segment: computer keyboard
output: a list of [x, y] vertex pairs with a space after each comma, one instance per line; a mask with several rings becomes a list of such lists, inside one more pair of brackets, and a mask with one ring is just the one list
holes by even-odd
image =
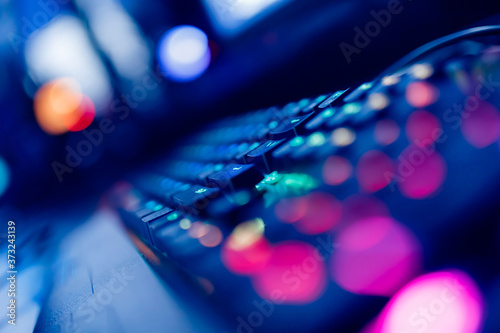
[[[467, 41], [441, 49], [387, 76], [364, 83], [353, 89], [342, 89], [287, 104], [236, 115], [217, 121], [185, 138], [156, 163], [145, 168], [114, 187], [111, 201], [120, 213], [126, 226], [151, 250], [143, 254], [168, 279], [164, 266], [173, 266], [200, 288], [200, 298], [212, 303], [235, 332], [270, 332], [278, 329], [289, 332], [319, 331], [416, 332], [424, 325], [416, 319], [386, 328], [397, 297], [419, 277], [443, 271], [463, 282], [463, 273], [480, 287], [484, 299], [488, 293], [488, 277], [500, 274], [500, 265], [493, 267], [474, 264], [476, 260], [496, 261], [500, 254], [482, 249], [463, 249], [465, 240], [477, 241], [485, 233], [494, 233], [499, 212], [495, 192], [500, 182], [498, 141], [500, 137], [500, 47]], [[474, 329], [459, 332], [472, 332], [481, 329], [487, 315], [483, 311], [481, 319], [467, 324]], [[449, 311], [446, 316], [427, 322], [428, 326], [457, 314]]]

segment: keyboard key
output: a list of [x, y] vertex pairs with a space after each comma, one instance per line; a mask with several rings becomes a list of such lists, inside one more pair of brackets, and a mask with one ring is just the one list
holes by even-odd
[[318, 112], [322, 111], [324, 109], [333, 105], [334, 105], [337, 100], [340, 100], [340, 97], [346, 94], [349, 89], [345, 89], [347, 90], [341, 90], [336, 92], [331, 95], [325, 100], [320, 104], [316, 108]]
[[188, 189], [184, 191], [176, 193], [173, 197], [174, 202], [181, 207], [181, 211], [191, 214], [195, 215], [199, 215], [207, 209], [210, 202], [212, 200], [218, 196], [221, 191], [217, 188], [211, 188], [198, 185], [193, 185]]
[[148, 202], [145, 207], [142, 208], [135, 212], [135, 214], [138, 218], [142, 218], [162, 208], [163, 206], [157, 202], [153, 200], [152, 200]]
[[164, 226], [155, 232], [155, 246], [161, 251], [165, 253], [174, 260], [181, 261], [190, 257], [199, 256], [204, 252], [205, 248], [201, 245], [197, 239], [190, 237], [187, 230], [183, 229], [179, 221], [174, 221]]
[[249, 153], [261, 145], [261, 143], [259, 142], [253, 142], [243, 149], [234, 157], [234, 161], [238, 164], [245, 164], [249, 163], [246, 158]]
[[161, 209], [145, 216], [140, 220], [138, 222], [142, 221], [140, 228], [141, 232], [141, 233], [146, 240], [151, 244], [153, 244], [153, 242], [151, 236], [149, 224], [153, 221], [162, 217], [173, 211], [173, 209], [168, 207], [165, 207]]
[[362, 84], [357, 88], [348, 94], [344, 99], [344, 103], [349, 103], [354, 102], [358, 100], [369, 90], [373, 87], [373, 82], [368, 82]]
[[349, 103], [344, 105], [336, 112], [330, 117], [328, 119], [326, 123], [327, 127], [331, 128], [333, 127], [344, 126], [347, 122], [356, 117], [356, 115], [360, 113], [362, 109], [362, 105], [358, 103]]
[[284, 139], [299, 135], [303, 131], [304, 127], [308, 120], [314, 116], [313, 112], [302, 116], [288, 118], [284, 120], [274, 129], [270, 130], [270, 140], [277, 140]]
[[324, 110], [309, 121], [304, 127], [308, 130], [315, 130], [323, 126], [328, 120], [330, 118], [338, 111], [336, 110], [338, 109], [329, 107], [330, 108], [328, 108]]
[[237, 190], [243, 188], [253, 188], [253, 186], [262, 180], [263, 177], [261, 173], [256, 169], [254, 164], [239, 165], [237, 164], [228, 164], [224, 169], [209, 176], [208, 180], [210, 184], [215, 184], [223, 190], [231, 189], [232, 191]]
[[329, 96], [327, 95], [321, 95], [319, 96], [307, 105], [302, 109], [301, 113], [306, 114], [311, 113], [309, 112], [315, 111], [313, 110]]
[[322, 147], [328, 143], [328, 139], [323, 133], [319, 132], [315, 132], [304, 139], [304, 144], [298, 146], [292, 151], [291, 156], [294, 159], [302, 159], [318, 151]]
[[157, 211], [147, 215], [142, 218], [142, 221], [146, 223], [149, 223], [156, 219], [157, 219], [173, 211], [173, 209], [169, 207], [165, 207]]
[[169, 225], [175, 224], [179, 224], [182, 219], [184, 219], [184, 215], [179, 212], [174, 210], [169, 213], [155, 219], [151, 221], [148, 225], [153, 245], [160, 248], [157, 241], [159, 231]]
[[302, 146], [305, 142], [304, 138], [299, 136], [294, 138], [290, 140], [286, 143], [280, 146], [280, 147], [273, 151], [272, 155], [273, 159], [281, 159], [286, 157], [290, 155], [298, 147]]
[[280, 140], [271, 140], [266, 142], [262, 144], [247, 155], [246, 158], [247, 162], [257, 164], [264, 167], [265, 171], [269, 173], [270, 171], [269, 159], [270, 159], [272, 151], [278, 147], [286, 140], [284, 139]]

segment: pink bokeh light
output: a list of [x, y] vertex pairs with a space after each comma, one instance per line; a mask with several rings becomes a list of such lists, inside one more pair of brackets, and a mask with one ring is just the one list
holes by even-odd
[[381, 151], [375, 150], [370, 150], [362, 155], [357, 164], [356, 169], [356, 177], [362, 189], [367, 192], [375, 192], [380, 190], [389, 185], [392, 180], [395, 170], [394, 163], [391, 158]]
[[325, 162], [323, 166], [322, 173], [323, 179], [326, 184], [333, 185], [339, 185], [343, 183], [351, 177], [353, 168], [349, 160], [343, 157], [339, 156], [330, 156]]
[[325, 264], [315, 247], [307, 243], [299, 241], [287, 241], [278, 244], [273, 248], [272, 255], [265, 269], [258, 274], [252, 277], [252, 284], [256, 292], [264, 299], [271, 299], [276, 298], [276, 294], [280, 293], [280, 299], [286, 304], [305, 304], [310, 303], [318, 299], [323, 293], [326, 287], [327, 281], [327, 274]]
[[477, 333], [481, 329], [483, 313], [483, 303], [481, 293], [474, 280], [464, 272], [457, 270], [451, 270], [427, 274], [414, 279], [399, 291], [390, 301], [374, 322], [370, 323], [362, 332], [367, 333], [418, 333], [422, 332], [431, 333], [443, 333], [447, 332], [460, 333]]
[[390, 217], [389, 210], [383, 201], [372, 195], [366, 194], [361, 194], [357, 193], [343, 200], [342, 205], [342, 212], [341, 225], [347, 225], [359, 220], [365, 219], [371, 217]]
[[282, 222], [287, 223], [293, 223], [304, 217], [307, 212], [308, 208], [308, 202], [307, 198], [303, 197], [297, 197], [295, 198], [286, 198], [282, 199], [276, 204], [274, 209], [276, 217]]
[[500, 132], [500, 114], [495, 106], [485, 101], [481, 101], [477, 100], [477, 107], [471, 110], [470, 112], [464, 111], [463, 118], [461, 126], [461, 130], [464, 137], [471, 145], [477, 148], [483, 148], [495, 142], [499, 138]]
[[427, 145], [433, 143], [437, 138], [441, 130], [441, 125], [439, 120], [436, 116], [429, 112], [424, 110], [420, 110], [412, 113], [408, 118], [406, 125], [406, 134], [410, 142], [411, 142], [419, 146]]
[[342, 207], [340, 203], [333, 195], [323, 192], [313, 192], [304, 197], [307, 202], [306, 214], [294, 223], [294, 227], [300, 232], [307, 235], [316, 235], [330, 230], [338, 224], [342, 214]]
[[271, 256], [272, 248], [270, 244], [264, 235], [264, 225], [262, 220], [256, 219], [251, 221], [243, 223], [236, 227], [233, 231], [227, 238], [223, 244], [221, 252], [221, 259], [226, 268], [233, 273], [241, 275], [250, 275], [255, 274], [263, 270], [267, 264]]
[[400, 154], [398, 168], [398, 179], [397, 183], [401, 193], [405, 196], [412, 199], [424, 199], [436, 193], [443, 183], [446, 177], [447, 170], [446, 163], [441, 155], [436, 152], [424, 152], [424, 150], [412, 144]]
[[421, 247], [413, 233], [398, 222], [388, 217], [373, 217], [357, 221], [342, 229], [334, 241], [338, 246], [332, 256], [331, 267], [333, 279], [343, 288], [353, 293], [365, 295], [391, 296], [403, 285], [415, 276], [421, 265]]
[[429, 82], [423, 81], [416, 81], [408, 84], [406, 91], [406, 99], [408, 103], [412, 106], [416, 108], [424, 108], [436, 102], [439, 97], [439, 92], [437, 88]]
[[400, 134], [400, 129], [398, 125], [394, 120], [390, 119], [384, 119], [377, 122], [374, 129], [374, 137], [376, 142], [382, 146], [386, 146], [391, 144], [397, 140]]

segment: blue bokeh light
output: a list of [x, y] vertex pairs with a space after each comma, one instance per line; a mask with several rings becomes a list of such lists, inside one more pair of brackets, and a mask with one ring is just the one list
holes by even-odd
[[0, 195], [1, 197], [6, 190], [9, 184], [10, 180], [10, 172], [7, 164], [4, 159], [3, 160], [0, 156]]
[[208, 44], [208, 38], [203, 31], [193, 26], [183, 25], [168, 30], [162, 37], [158, 45], [158, 58], [161, 68], [168, 77], [174, 81], [181, 82], [185, 82], [193, 80], [203, 74], [210, 64], [211, 56]]

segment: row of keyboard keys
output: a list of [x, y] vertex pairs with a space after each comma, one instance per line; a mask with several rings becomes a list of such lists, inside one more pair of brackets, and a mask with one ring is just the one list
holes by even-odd
[[[196, 139], [188, 146], [181, 148], [173, 158], [177, 162], [158, 168], [156, 174], [144, 175], [134, 181], [138, 188], [146, 194], [181, 210], [184, 214], [195, 215], [203, 214], [215, 199], [221, 199], [221, 192], [233, 194], [240, 190], [251, 189], [267, 174], [280, 166], [281, 161], [303, 158], [322, 149], [331, 152], [336, 147], [328, 142], [327, 134], [318, 133], [308, 134], [320, 128], [327, 129], [344, 123], [351, 116], [359, 111], [351, 105], [338, 106], [341, 98], [346, 95], [347, 89], [328, 95], [323, 95], [313, 99], [304, 99], [298, 102], [290, 103], [281, 109], [273, 107], [266, 110], [256, 111], [240, 117], [233, 117], [220, 121]], [[143, 218], [155, 212], [150, 209], [138, 212], [137, 218]]]
[[[168, 257], [179, 263], [185, 268], [196, 268], [199, 262], [197, 261], [210, 253], [209, 251], [214, 248], [222, 242], [224, 233], [228, 233], [225, 228], [211, 224], [208, 220], [192, 214], [181, 207], [174, 209], [150, 198], [145, 194], [127, 185], [127, 189], [116, 189], [121, 199], [118, 203], [118, 211], [126, 225], [143, 241]], [[214, 196], [218, 190], [194, 185], [189, 196], [187, 192], [177, 194], [175, 198], [184, 201], [197, 197]]]

